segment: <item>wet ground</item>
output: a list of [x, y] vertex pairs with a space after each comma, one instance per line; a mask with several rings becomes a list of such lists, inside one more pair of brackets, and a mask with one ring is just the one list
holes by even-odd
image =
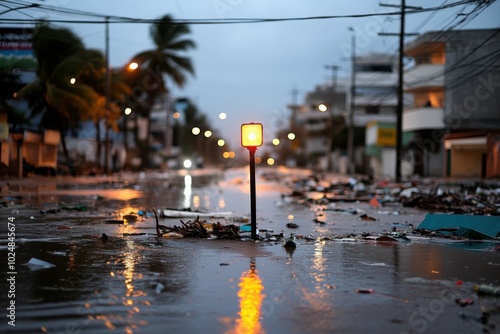
[[[5, 207], [0, 209], [0, 219], [5, 220], [0, 234], [0, 282], [0, 300], [3, 312], [0, 328], [1, 333], [487, 333], [500, 331], [500, 297], [478, 296], [473, 289], [474, 284], [491, 284], [500, 287], [500, 254], [495, 249], [497, 243], [431, 239], [409, 234], [411, 241], [389, 242], [361, 241], [346, 236], [351, 233], [383, 233], [394, 229], [408, 231], [422, 220], [426, 212], [401, 207], [396, 204], [374, 209], [364, 202], [340, 202], [327, 206], [309, 206], [287, 203], [280, 195], [289, 191], [284, 182], [291, 175], [282, 170], [276, 180], [257, 178], [257, 228], [270, 233], [296, 234], [297, 249], [288, 252], [280, 242], [157, 238], [152, 209], [172, 207], [234, 212], [231, 218], [214, 220], [229, 224], [239, 224], [250, 215], [248, 173], [243, 169], [214, 173], [201, 172], [127, 175], [98, 179], [44, 179], [1, 182]], [[129, 213], [145, 213], [127, 224], [109, 224]], [[15, 229], [15, 259], [9, 255], [8, 227]], [[161, 224], [171, 226], [180, 223], [178, 218], [162, 219]], [[352, 210], [366, 213], [376, 221], [361, 220]], [[47, 266], [30, 264], [37, 260], [45, 261]], [[291, 230], [286, 225], [292, 221], [299, 227]], [[15, 225], [7, 225], [11, 216]], [[320, 217], [324, 224], [313, 222]], [[101, 239], [103, 232], [110, 238]]]

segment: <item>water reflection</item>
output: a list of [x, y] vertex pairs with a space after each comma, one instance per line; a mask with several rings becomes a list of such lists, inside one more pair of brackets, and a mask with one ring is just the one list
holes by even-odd
[[318, 292], [322, 292], [323, 288], [322, 284], [325, 279], [325, 263], [326, 259], [323, 255], [323, 250], [325, 245], [325, 241], [320, 241], [315, 243], [314, 248], [313, 268], [316, 270], [311, 272], [311, 273], [316, 283], [316, 289]]
[[189, 175], [185, 175], [184, 178], [184, 192], [183, 190], [184, 198], [183, 207], [186, 208], [190, 208], [191, 206], [192, 185], [192, 177]]
[[232, 328], [225, 333], [238, 334], [264, 334], [265, 332], [261, 323], [261, 309], [263, 300], [265, 296], [262, 292], [264, 289], [261, 278], [259, 277], [254, 258], [251, 258], [249, 271], [243, 273], [240, 279], [238, 295], [240, 301], [239, 304], [240, 309], [238, 313], [239, 318], [237, 318], [233, 328]]

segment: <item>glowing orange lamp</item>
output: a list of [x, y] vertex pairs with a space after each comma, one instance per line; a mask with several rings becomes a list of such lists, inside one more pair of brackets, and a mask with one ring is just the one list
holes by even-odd
[[261, 123], [246, 123], [241, 125], [241, 145], [249, 150], [250, 156], [250, 184], [251, 206], [251, 235], [252, 239], [257, 240], [256, 225], [256, 207], [255, 164], [255, 152], [258, 147], [262, 146], [263, 142], [263, 127]]

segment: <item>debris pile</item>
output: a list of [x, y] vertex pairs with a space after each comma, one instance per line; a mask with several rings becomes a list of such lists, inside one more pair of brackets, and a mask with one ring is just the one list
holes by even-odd
[[160, 225], [157, 217], [156, 222], [156, 228], [158, 236], [168, 236], [174, 234], [175, 236], [184, 237], [210, 238], [229, 239], [240, 239], [239, 230], [241, 229], [237, 226], [232, 224], [230, 225], [223, 225], [219, 222], [213, 223], [204, 223], [198, 217], [193, 221], [183, 222], [185, 221], [181, 220], [181, 226], [175, 225], [171, 227], [162, 225]]
[[393, 203], [399, 203], [406, 207], [412, 207], [431, 212], [438, 212], [460, 214], [489, 215], [500, 215], [500, 184], [496, 182], [474, 182], [460, 181], [448, 183], [438, 180], [418, 180], [410, 182], [400, 183], [384, 181], [376, 182], [369, 180], [349, 178], [346, 183], [338, 181], [332, 182], [315, 176], [291, 181], [288, 185], [291, 189], [289, 193], [282, 194], [282, 203], [287, 204], [327, 204], [333, 202], [368, 202], [373, 207], [378, 207]]

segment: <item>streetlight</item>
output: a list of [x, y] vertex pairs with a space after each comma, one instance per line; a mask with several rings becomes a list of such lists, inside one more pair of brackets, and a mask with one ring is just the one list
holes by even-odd
[[323, 104], [319, 104], [318, 106], [318, 110], [321, 112], [325, 112], [329, 109], [328, 108], [325, 104], [321, 103]]
[[249, 150], [250, 158], [250, 180], [251, 214], [251, 236], [254, 241], [257, 237], [256, 228], [256, 206], [255, 173], [255, 153], [256, 149], [262, 145], [263, 141], [263, 127], [261, 123], [246, 123], [241, 125], [241, 145]]

